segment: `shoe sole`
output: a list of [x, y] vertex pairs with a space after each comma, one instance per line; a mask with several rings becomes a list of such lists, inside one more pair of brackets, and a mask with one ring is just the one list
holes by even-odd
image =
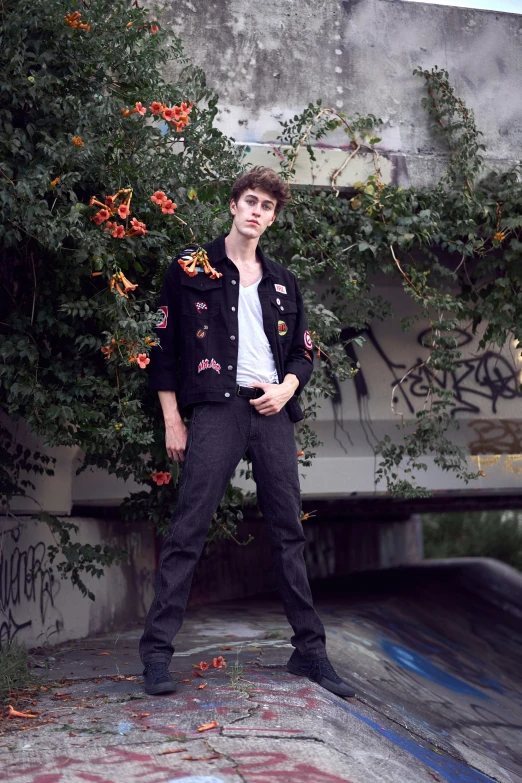
[[327, 680], [318, 680], [309, 678], [311, 682], [316, 682], [320, 686], [332, 693], [341, 697], [346, 698], [352, 698], [356, 695], [354, 689], [349, 689], [347, 693], [345, 689], [344, 692], [340, 685], [339, 686]]
[[347, 698], [353, 698], [355, 695], [355, 691], [349, 689], [348, 693], [344, 691], [333, 683], [332, 684], [323, 682], [313, 679], [308, 676], [308, 672], [290, 664], [287, 664], [287, 670], [291, 673], [297, 676], [308, 677], [312, 683], [315, 682], [322, 687], [336, 695]]
[[291, 664], [287, 664], [287, 670], [291, 673], [297, 676], [308, 676], [308, 672], [307, 670], [303, 670], [298, 667], [294, 666]]
[[169, 693], [173, 693], [177, 690], [174, 683], [164, 682], [157, 685], [150, 686], [148, 687], [144, 687], [145, 692], [150, 695], [156, 695]]

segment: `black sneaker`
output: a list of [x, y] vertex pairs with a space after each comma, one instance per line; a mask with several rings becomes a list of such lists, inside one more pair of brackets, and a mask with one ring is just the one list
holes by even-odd
[[155, 662], [146, 665], [143, 673], [144, 677], [144, 689], [147, 694], [154, 695], [176, 692], [175, 684], [170, 674], [166, 663], [159, 662]]
[[337, 675], [332, 665], [327, 657], [316, 659], [306, 659], [295, 649], [287, 665], [287, 671], [298, 676], [306, 676], [312, 681], [317, 682], [320, 686], [337, 695], [349, 698], [355, 697], [355, 691]]

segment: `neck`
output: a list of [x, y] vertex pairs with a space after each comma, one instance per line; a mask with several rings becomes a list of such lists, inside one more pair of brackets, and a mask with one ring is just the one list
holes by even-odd
[[225, 239], [225, 247], [227, 255], [233, 262], [240, 262], [255, 263], [257, 260], [256, 255], [256, 251], [259, 240], [259, 237], [248, 238], [241, 235], [237, 230], [233, 224], [230, 233]]

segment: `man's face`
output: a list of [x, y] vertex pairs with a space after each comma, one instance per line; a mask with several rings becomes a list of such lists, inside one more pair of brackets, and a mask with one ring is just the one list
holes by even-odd
[[233, 200], [230, 203], [231, 212], [234, 217], [234, 225], [237, 231], [246, 238], [253, 238], [260, 237], [264, 232], [275, 220], [276, 199], [259, 188], [245, 190], [240, 197], [237, 203]]

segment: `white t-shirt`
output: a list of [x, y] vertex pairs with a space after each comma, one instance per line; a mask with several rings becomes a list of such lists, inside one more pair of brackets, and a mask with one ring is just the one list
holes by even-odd
[[249, 386], [253, 383], [278, 383], [278, 377], [275, 363], [268, 339], [264, 331], [261, 304], [259, 299], [258, 290], [260, 279], [257, 282], [247, 287], [239, 286], [238, 317], [238, 359], [236, 379], [237, 384], [243, 386]]

